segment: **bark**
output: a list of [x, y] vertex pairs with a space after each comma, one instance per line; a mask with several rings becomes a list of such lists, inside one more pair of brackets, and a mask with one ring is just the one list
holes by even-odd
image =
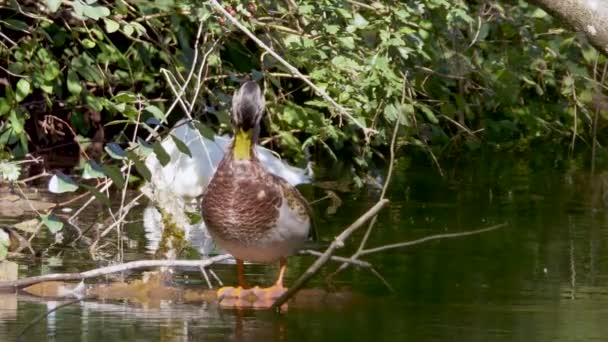
[[529, 2], [538, 6], [555, 17], [559, 18], [577, 30], [583, 32], [586, 36], [591, 44], [601, 53], [608, 56], [608, 0], [529, 0]]

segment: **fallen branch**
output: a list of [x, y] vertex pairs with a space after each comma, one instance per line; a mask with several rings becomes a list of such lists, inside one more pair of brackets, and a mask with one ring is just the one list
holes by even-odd
[[296, 281], [285, 293], [278, 298], [276, 300], [271, 307], [272, 310], [278, 308], [288, 300], [303, 286], [312, 278], [331, 257], [335, 250], [344, 246], [344, 240], [361, 227], [369, 220], [375, 216], [389, 201], [386, 199], [382, 199], [354, 222], [339, 235], [334, 240], [326, 250]]
[[365, 126], [349, 113], [348, 110], [341, 106], [324, 91], [318, 87], [302, 74], [299, 70], [284, 59], [258, 38], [235, 18], [231, 15], [215, 0], [210, 0], [211, 5], [227, 19], [256, 43], [260, 47], [265, 50], [293, 74], [304, 82], [320, 96], [326, 101], [336, 108], [339, 114], [346, 117], [350, 120], [363, 131], [367, 138], [372, 133], [376, 133], [376, 131]]
[[201, 260], [143, 260], [135, 261], [109, 266], [98, 268], [84, 272], [70, 273], [57, 273], [19, 279], [14, 281], [0, 281], [0, 289], [16, 289], [42, 282], [49, 281], [57, 281], [80, 280], [135, 269], [153, 267], [206, 267], [218, 262], [231, 258], [230, 254], [224, 254]]
[[507, 225], [507, 223], [503, 223], [493, 226], [481, 229], [456, 233], [450, 233], [440, 234], [429, 236], [415, 240], [391, 244], [386, 245], [373, 248], [365, 249], [361, 250], [358, 256], [361, 256], [384, 251], [392, 249], [406, 247], [427, 242], [434, 240], [450, 238], [455, 238], [479, 234], [495, 230], [503, 227]]

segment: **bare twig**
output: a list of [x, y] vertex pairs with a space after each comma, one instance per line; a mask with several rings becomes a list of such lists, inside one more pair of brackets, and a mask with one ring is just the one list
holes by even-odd
[[98, 268], [84, 272], [70, 273], [57, 273], [25, 278], [13, 281], [0, 281], [0, 289], [13, 289], [20, 288], [42, 282], [49, 281], [58, 281], [79, 280], [96, 277], [113, 273], [116, 273], [139, 268], [160, 267], [206, 267], [218, 262], [231, 258], [230, 254], [224, 254], [201, 260], [140, 260]]
[[[598, 121], [600, 110], [599, 104], [596, 108], [594, 115], [592, 127], [592, 150], [591, 171], [591, 175], [595, 174], [596, 154], [596, 148], [598, 144], [597, 139], [597, 131]], [[603, 71], [600, 80], [599, 84], [604, 84], [607, 75], [608, 65], [608, 61], [604, 65]]]
[[[358, 266], [364, 268], [373, 268], [372, 264], [368, 262], [360, 260], [356, 260], [348, 258], [337, 256], [331, 256], [331, 260], [334, 261], [346, 263]], [[318, 251], [312, 250], [302, 250], [298, 253], [304, 255], [310, 255], [319, 257], [323, 255], [323, 253]]]
[[21, 341], [23, 337], [28, 331], [30, 329], [39, 322], [43, 319], [47, 318], [50, 314], [64, 307], [89, 299], [90, 298], [86, 297], [84, 298], [77, 298], [66, 302], [42, 313], [28, 324], [21, 332], [17, 337], [17, 341]]
[[423, 243], [428, 242], [434, 240], [450, 238], [455, 238], [479, 234], [495, 230], [503, 227], [507, 225], [507, 223], [501, 223], [493, 226], [481, 229], [456, 233], [450, 233], [440, 234], [429, 236], [415, 240], [391, 244], [381, 246], [362, 250], [360, 254], [361, 256], [384, 251], [392, 249], [405, 247]]
[[389, 201], [386, 199], [382, 199], [354, 222], [339, 235], [334, 240], [326, 250], [296, 281], [285, 293], [278, 298], [276, 300], [271, 307], [274, 309], [278, 308], [288, 300], [318, 272], [323, 265], [329, 261], [335, 250], [344, 246], [344, 240], [346, 239], [380, 211]]
[[[380, 198], [384, 199], [389, 185], [391, 180], [393, 171], [395, 158], [395, 148], [396, 138], [400, 123], [399, 116], [396, 121], [391, 140], [390, 151], [389, 167], [387, 173], [386, 179], [381, 192]], [[353, 261], [357, 259], [359, 255], [364, 248], [374, 227], [377, 220], [377, 216], [374, 216], [371, 220], [365, 233], [361, 241], [357, 251], [347, 260]], [[348, 267], [348, 263], [343, 263], [330, 277], [335, 275]]]
[[377, 132], [365, 126], [354, 117], [343, 107], [333, 99], [324, 91], [318, 87], [302, 74], [299, 70], [289, 63], [258, 38], [235, 18], [231, 15], [215, 0], [208, 0], [214, 8], [221, 13], [240, 30], [250, 38], [259, 46], [265, 50], [286, 68], [314, 90], [314, 91], [337, 110], [340, 115], [346, 117], [350, 120], [363, 131], [366, 137], [373, 133]]

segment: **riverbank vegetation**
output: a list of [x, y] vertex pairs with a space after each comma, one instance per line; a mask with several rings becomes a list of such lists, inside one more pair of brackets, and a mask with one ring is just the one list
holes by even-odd
[[327, 95], [325, 99], [284, 64], [228, 20], [210, 3], [161, 1], [139, 2], [70, 1], [43, 1], [1, 2], [0, 78], [4, 96], [0, 96], [0, 145], [4, 158], [20, 158], [60, 152], [99, 160], [109, 157], [104, 145], [113, 141], [127, 150], [135, 130], [142, 138], [161, 122], [169, 126], [182, 117], [190, 116], [202, 120], [207, 134], [229, 132], [229, 95], [244, 77], [251, 77], [265, 84], [268, 112], [262, 142], [296, 162], [310, 155], [334, 159], [345, 155], [357, 169], [365, 170], [374, 157], [386, 155], [393, 125], [400, 125], [399, 145], [413, 145], [439, 158], [488, 144], [503, 149], [524, 148], [537, 141], [590, 150], [592, 136], [603, 137], [608, 104], [604, 86], [606, 59], [576, 34], [538, 8], [521, 1], [475, 2], [428, 0], [416, 2], [299, 1], [223, 2], [222, 7], [267, 46]]

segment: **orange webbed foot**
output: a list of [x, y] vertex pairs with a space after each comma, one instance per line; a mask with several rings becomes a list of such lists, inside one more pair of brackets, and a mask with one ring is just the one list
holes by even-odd
[[217, 291], [217, 295], [220, 306], [224, 308], [243, 308], [266, 309], [270, 308], [276, 299], [288, 290], [280, 285], [275, 285], [267, 288], [254, 287], [247, 289], [240, 287], [222, 287]]

